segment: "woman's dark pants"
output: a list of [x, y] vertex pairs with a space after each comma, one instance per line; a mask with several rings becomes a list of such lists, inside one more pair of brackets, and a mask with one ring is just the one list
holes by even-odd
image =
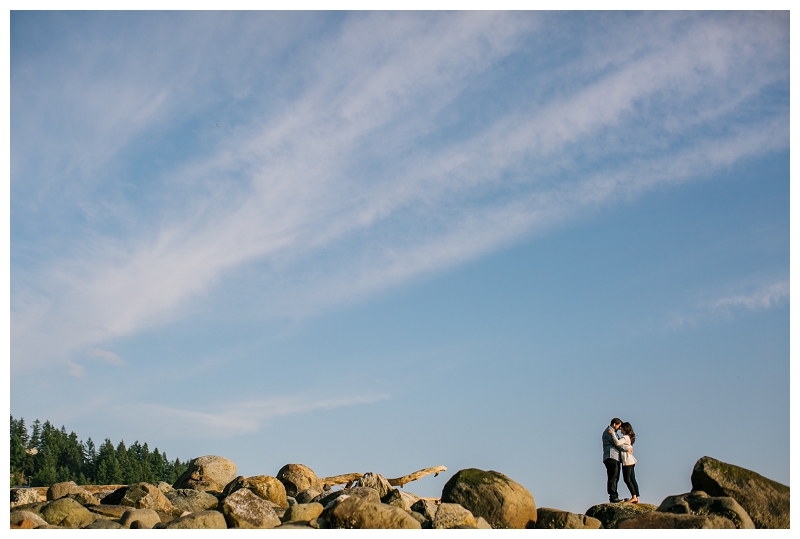
[[639, 497], [639, 491], [637, 481], [636, 481], [634, 469], [635, 465], [631, 465], [629, 466], [622, 466], [623, 479], [628, 488], [630, 492], [632, 497]]

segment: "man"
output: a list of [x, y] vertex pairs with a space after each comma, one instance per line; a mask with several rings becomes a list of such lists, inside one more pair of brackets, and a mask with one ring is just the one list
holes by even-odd
[[621, 445], [617, 431], [623, 422], [616, 417], [611, 420], [610, 426], [605, 429], [602, 436], [603, 446], [603, 461], [607, 471], [607, 492], [609, 496], [610, 503], [617, 503], [622, 501], [618, 496], [617, 489], [619, 478], [621, 458], [620, 449], [618, 449]]

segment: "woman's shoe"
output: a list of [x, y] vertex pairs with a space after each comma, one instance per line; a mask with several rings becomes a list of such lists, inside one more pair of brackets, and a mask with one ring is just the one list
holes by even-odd
[[638, 496], [637, 498], [633, 498], [628, 500], [625, 500], [631, 503], [639, 503], [639, 501]]

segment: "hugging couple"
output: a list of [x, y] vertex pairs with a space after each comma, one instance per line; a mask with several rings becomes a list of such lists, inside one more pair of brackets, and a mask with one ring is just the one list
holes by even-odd
[[[633, 503], [639, 503], [639, 491], [634, 472], [636, 460], [633, 456], [632, 446], [635, 442], [635, 434], [630, 423], [623, 422], [618, 418], [612, 418], [610, 425], [603, 433], [602, 437], [603, 443], [603, 461], [607, 471], [607, 490], [611, 504], [623, 501]], [[622, 500], [618, 497], [617, 488], [619, 478], [620, 464], [622, 468], [623, 478], [632, 498]]]

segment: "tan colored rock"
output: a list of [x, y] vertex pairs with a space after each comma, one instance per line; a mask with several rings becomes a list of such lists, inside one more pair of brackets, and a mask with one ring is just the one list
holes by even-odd
[[476, 525], [477, 529], [492, 529], [491, 525], [482, 517], [477, 517], [476, 521]]
[[402, 509], [384, 504], [370, 502], [358, 496], [342, 496], [324, 511], [324, 519], [329, 523], [331, 528], [360, 529], [421, 529], [420, 523]]
[[249, 490], [261, 498], [272, 502], [278, 506], [285, 509], [289, 507], [285, 487], [277, 478], [264, 475], [247, 477], [239, 476], [226, 485], [223, 491], [223, 496], [227, 496], [243, 488]]
[[225, 498], [222, 503], [222, 513], [229, 528], [261, 529], [279, 527], [281, 522], [273, 507], [272, 503], [258, 496], [248, 489], [242, 488], [234, 492]]
[[236, 478], [237, 467], [233, 462], [226, 458], [218, 456], [209, 455], [192, 459], [189, 463], [185, 472], [173, 483], [173, 488], [178, 489], [189, 488], [204, 491], [222, 492], [226, 485]]
[[696, 515], [667, 513], [655, 511], [646, 514], [626, 519], [619, 521], [616, 527], [618, 529], [735, 529], [733, 522], [728, 519], [715, 515]]
[[46, 492], [46, 500], [51, 501], [66, 497], [72, 494], [84, 494], [82, 495], [93, 497], [86, 489], [78, 485], [72, 481], [64, 482], [55, 483], [48, 488]]
[[102, 505], [86, 507], [87, 509], [94, 513], [110, 518], [115, 519], [121, 518], [124, 513], [130, 509], [130, 506], [114, 505], [110, 505], [100, 504]]
[[13, 511], [10, 514], [10, 523], [13, 525], [19, 525], [24, 520], [28, 520], [34, 523], [35, 526], [46, 525], [47, 523], [40, 515], [32, 512], [23, 510]]
[[175, 508], [181, 511], [196, 512], [215, 509], [219, 506], [217, 497], [209, 493], [192, 489], [171, 489], [164, 495]]
[[306, 521], [310, 521], [320, 516], [324, 509], [322, 505], [314, 502], [315, 503], [299, 504], [294, 505], [288, 508], [282, 519], [283, 522]]
[[569, 512], [550, 508], [538, 508], [537, 513], [538, 517], [535, 525], [536, 529], [598, 529], [602, 528], [602, 524], [598, 519], [584, 515]]
[[157, 524], [161, 523], [161, 519], [158, 513], [151, 509], [130, 509], [124, 513], [118, 522], [125, 528], [131, 528], [134, 522], [139, 522], [138, 529], [152, 529]]
[[91, 512], [74, 500], [67, 498], [62, 498], [51, 502], [42, 508], [40, 513], [43, 519], [50, 525], [71, 528], [81, 528], [93, 522], [97, 519], [97, 515]]
[[433, 529], [451, 529], [463, 527], [477, 528], [477, 522], [473, 514], [461, 505], [454, 503], [441, 503], [432, 522]]
[[227, 529], [225, 518], [219, 511], [212, 510], [189, 514], [175, 519], [165, 525], [165, 529]]
[[459, 471], [450, 478], [443, 488], [441, 499], [442, 503], [456, 503], [468, 510], [476, 517], [481, 516], [495, 529], [502, 528], [523, 529], [536, 523], [537, 517], [536, 505], [532, 494], [524, 487], [503, 474], [495, 471], [487, 471], [472, 468]]
[[309, 489], [316, 489], [318, 493], [322, 491], [322, 487], [319, 479], [315, 473], [307, 466], [300, 464], [287, 464], [278, 471], [276, 478], [285, 486], [286, 495], [294, 497], [299, 493]]
[[149, 509], [175, 515], [180, 515], [182, 511], [175, 508], [162, 492], [154, 485], [144, 482], [129, 485], [119, 505], [131, 507], [138, 509]]

